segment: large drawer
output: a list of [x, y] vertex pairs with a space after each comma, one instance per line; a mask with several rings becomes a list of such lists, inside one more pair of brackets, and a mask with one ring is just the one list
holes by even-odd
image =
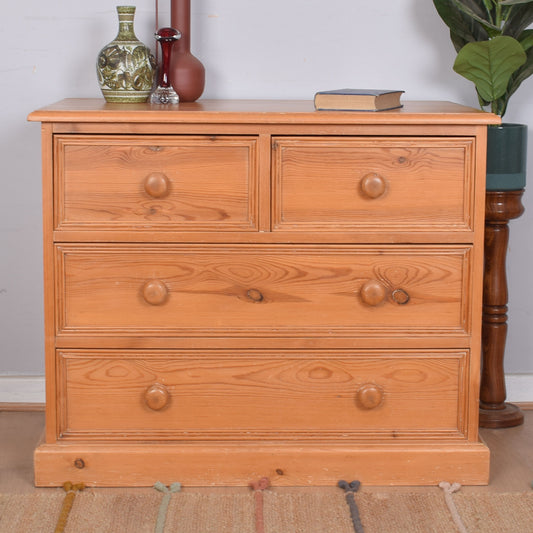
[[444, 230], [449, 231], [472, 230], [475, 142], [473, 138], [406, 137], [378, 137], [344, 138], [280, 137], [273, 140], [273, 229], [279, 231], [301, 230], [306, 231], [351, 231], [374, 230], [383, 232]]
[[462, 438], [465, 427], [465, 412], [467, 351], [328, 351], [312, 350], [306, 352], [255, 350], [250, 352], [227, 350], [199, 353], [192, 351], [93, 351], [73, 350], [58, 352], [60, 433], [61, 438], [174, 439], [266, 439], [270, 440], [335, 438], [340, 439], [397, 439], [431, 436]]
[[55, 227], [64, 230], [188, 230], [248, 231], [257, 229], [258, 199], [258, 171], [256, 137], [214, 136], [76, 136], [55, 136]]
[[56, 245], [58, 305], [57, 334], [123, 334], [143, 336], [211, 336], [230, 335], [253, 336], [323, 336], [369, 334], [383, 335], [436, 334], [465, 334], [470, 331], [470, 310], [465, 299], [470, 292], [471, 248], [467, 246], [354, 246], [150, 245], [64, 245]]

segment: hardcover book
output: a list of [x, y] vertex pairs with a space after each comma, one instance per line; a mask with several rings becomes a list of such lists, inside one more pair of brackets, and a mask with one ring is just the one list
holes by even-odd
[[351, 89], [338, 89], [340, 90], [322, 91], [316, 93], [314, 99], [315, 108], [318, 110], [341, 110], [364, 111], [379, 111], [393, 109], [402, 107], [400, 99], [404, 91], [400, 90]]

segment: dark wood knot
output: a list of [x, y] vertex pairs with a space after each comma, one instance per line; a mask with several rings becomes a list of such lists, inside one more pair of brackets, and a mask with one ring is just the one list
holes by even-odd
[[264, 297], [260, 291], [252, 288], [248, 290], [246, 294], [249, 299], [255, 302], [259, 302], [263, 301]]
[[410, 297], [408, 293], [403, 289], [395, 289], [392, 293], [391, 295], [393, 300], [398, 304], [403, 305], [407, 304], [410, 300]]

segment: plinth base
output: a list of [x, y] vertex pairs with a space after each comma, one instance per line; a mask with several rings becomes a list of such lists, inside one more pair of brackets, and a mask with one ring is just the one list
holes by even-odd
[[276, 486], [335, 486], [339, 479], [356, 477], [366, 485], [436, 485], [443, 480], [451, 479], [465, 485], [486, 485], [489, 480], [490, 451], [482, 442], [432, 443], [406, 443], [342, 445], [326, 442], [314, 444], [300, 443], [256, 444], [248, 443], [178, 444], [174, 443], [96, 444], [79, 442], [68, 444], [41, 444], [35, 452], [35, 486], [61, 486], [65, 480], [90, 486], [152, 486], [157, 480], [169, 485], [176, 480], [187, 486], [246, 486], [251, 480], [267, 475]]
[[479, 422], [479, 426], [485, 428], [493, 428], [491, 429], [505, 428], [518, 426], [523, 424], [524, 420], [524, 415], [518, 406], [510, 403], [505, 403], [503, 409], [486, 409], [480, 408]]

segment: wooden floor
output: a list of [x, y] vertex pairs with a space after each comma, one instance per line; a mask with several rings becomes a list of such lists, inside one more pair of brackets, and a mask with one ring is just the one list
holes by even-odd
[[[480, 434], [491, 450], [491, 481], [487, 487], [464, 487], [463, 490], [474, 491], [523, 492], [531, 490], [533, 479], [533, 410], [524, 410], [525, 425], [514, 428], [491, 430], [483, 429]], [[44, 412], [10, 411], [0, 410], [0, 493], [20, 493], [38, 490], [43, 491], [56, 489], [34, 489], [33, 484], [33, 475], [32, 454], [44, 428]], [[375, 487], [365, 487], [366, 490], [381, 490]], [[412, 487], [397, 490], [413, 490]]]

